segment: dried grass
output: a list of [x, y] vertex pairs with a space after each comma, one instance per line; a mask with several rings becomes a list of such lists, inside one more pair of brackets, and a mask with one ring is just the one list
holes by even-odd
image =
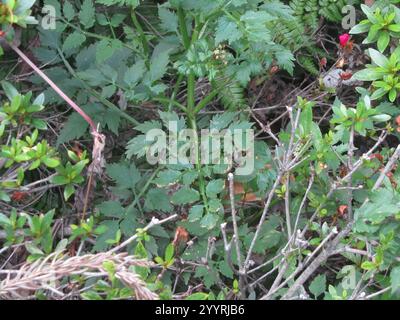
[[91, 271], [97, 271], [106, 275], [107, 273], [103, 266], [104, 261], [110, 261], [114, 263], [116, 270], [115, 276], [122, 281], [125, 285], [134, 290], [135, 295], [137, 300], [154, 300], [158, 299], [158, 295], [150, 291], [138, 275], [127, 269], [131, 266], [152, 267], [153, 263], [146, 260], [139, 260], [132, 256], [128, 256], [127, 253], [114, 254], [109, 252], [94, 254], [89, 254], [82, 256], [67, 257], [57, 253], [50, 255], [44, 259], [29, 263], [24, 264], [19, 270], [2, 270], [1, 273], [6, 273], [6, 278], [0, 282], [0, 299], [25, 299], [32, 295], [32, 293], [39, 289], [44, 289], [52, 291], [62, 295], [62, 292], [57, 291], [56, 285], [62, 278], [74, 275], [83, 275]]

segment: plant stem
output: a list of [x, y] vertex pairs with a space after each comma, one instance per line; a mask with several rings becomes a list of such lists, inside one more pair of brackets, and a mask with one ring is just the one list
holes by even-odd
[[49, 78], [23, 53], [20, 49], [13, 44], [9, 42], [9, 46], [20, 56], [22, 60], [30, 66], [41, 78], [47, 82], [58, 95], [66, 102], [77, 112], [81, 115], [90, 126], [93, 132], [97, 132], [96, 126], [91, 118], [73, 101]]
[[142, 188], [140, 192], [132, 203], [128, 206], [127, 211], [128, 212], [133, 208], [135, 207], [138, 202], [147, 190], [150, 185], [156, 176], [163, 167], [157, 167], [157, 169], [155, 170], [147, 181], [143, 188]]
[[184, 112], [186, 113], [187, 112], [187, 108], [185, 106], [173, 99], [173, 97], [170, 98], [170, 99], [162, 97], [156, 97], [153, 99], [162, 103], [168, 103], [170, 105], [174, 105], [179, 108]]
[[150, 52], [148, 43], [142, 27], [138, 20], [134, 9], [132, 9], [131, 14], [131, 18], [134, 25], [139, 33], [139, 36], [142, 43], [144, 53], [146, 57], [146, 59], [149, 55], [149, 51]]
[[195, 115], [194, 111], [195, 101], [195, 76], [193, 72], [192, 72], [188, 75], [187, 80], [187, 111], [189, 114], [194, 116]]
[[[170, 102], [168, 106], [168, 110], [170, 113], [173, 104], [175, 100], [175, 98], [178, 92], [180, 85], [183, 80], [184, 76], [183, 74], [179, 74], [176, 84], [175, 84], [173, 92], [170, 98]], [[186, 109], [185, 107], [185, 111], [186, 113]]]
[[206, 96], [198, 103], [194, 109], [194, 114], [196, 114], [198, 113], [209, 103], [217, 96], [219, 92], [219, 88], [214, 90]]
[[197, 125], [194, 116], [190, 115], [188, 115], [190, 122], [191, 127], [195, 132], [195, 144], [196, 160], [195, 158], [197, 172], [198, 172], [199, 187], [200, 193], [206, 209], [207, 214], [208, 212], [208, 200], [206, 194], [206, 189], [204, 176], [201, 165], [201, 161], [198, 135], [197, 134]]

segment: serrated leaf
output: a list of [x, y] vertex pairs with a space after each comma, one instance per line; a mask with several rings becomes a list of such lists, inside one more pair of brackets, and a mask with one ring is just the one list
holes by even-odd
[[111, 42], [106, 39], [102, 39], [104, 40], [99, 41], [96, 47], [96, 62], [98, 63], [102, 63], [106, 60], [112, 56], [115, 51], [116, 48], [113, 46]]
[[113, 164], [107, 165], [106, 170], [107, 174], [117, 183], [117, 185], [123, 188], [134, 188], [136, 184], [140, 179], [141, 176], [139, 171], [133, 163], [130, 165], [122, 163], [115, 163]]
[[169, 201], [169, 198], [165, 190], [157, 188], [154, 188], [149, 190], [146, 196], [145, 204], [145, 208], [149, 211], [159, 210], [160, 211], [169, 212], [173, 209]]
[[295, 59], [292, 53], [288, 50], [282, 50], [277, 54], [275, 55], [277, 60], [277, 64], [282, 68], [287, 71], [290, 75], [293, 75], [294, 63]]
[[71, 21], [74, 17], [76, 13], [74, 8], [72, 4], [68, 1], [65, 1], [63, 7], [63, 13], [65, 18], [69, 21]]
[[69, 50], [71, 49], [80, 47], [86, 40], [86, 37], [81, 32], [75, 31], [74, 32], [68, 35], [63, 44], [63, 48], [62, 46], [63, 51]]
[[218, 44], [224, 41], [228, 41], [230, 45], [231, 44], [235, 41], [240, 39], [242, 36], [242, 34], [239, 29], [235, 22], [234, 22], [230, 20], [226, 17], [222, 17], [218, 20], [217, 27], [215, 34], [215, 43]]
[[164, 31], [169, 32], [176, 32], [178, 28], [178, 18], [176, 14], [172, 11], [164, 7], [159, 5], [158, 8], [158, 14], [161, 21], [161, 27]]
[[200, 198], [198, 191], [188, 187], [183, 187], [175, 193], [174, 194], [171, 199], [171, 201], [175, 204], [179, 205], [191, 203], [198, 201]]
[[67, 121], [64, 125], [57, 139], [57, 145], [76, 139], [81, 138], [87, 131], [88, 125], [86, 121], [78, 114], [74, 113], [69, 116], [69, 117]]
[[210, 123], [210, 129], [215, 129], [220, 130], [228, 127], [236, 117], [239, 114], [235, 112], [224, 112], [224, 113], [217, 115], [215, 115], [212, 119]]
[[125, 212], [125, 210], [118, 201], [106, 201], [97, 206], [101, 213], [108, 217], [114, 217], [119, 218], [123, 216]]
[[163, 77], [167, 70], [167, 67], [169, 63], [169, 58], [170, 50], [159, 51], [153, 50], [158, 53], [152, 55], [149, 74], [151, 83], [160, 79]]
[[94, 8], [92, 0], [84, 0], [82, 4], [81, 9], [79, 13], [79, 19], [82, 25], [87, 29], [91, 28], [94, 24], [95, 20], [95, 8]]
[[150, 120], [152, 121], [147, 121], [138, 125], [134, 129], [139, 131], [145, 134], [149, 131], [153, 129], [161, 129], [162, 127], [161, 123], [160, 122], [155, 120]]
[[142, 60], [138, 60], [134, 65], [127, 69], [124, 75], [124, 81], [128, 86], [132, 88], [133, 87], [141, 80], [143, 76], [146, 71], [146, 66], [144, 61]]

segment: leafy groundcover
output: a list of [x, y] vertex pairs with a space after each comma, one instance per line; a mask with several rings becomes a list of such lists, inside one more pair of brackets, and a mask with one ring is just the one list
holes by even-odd
[[400, 6], [398, 0], [361, 1], [327, 0], [46, 0], [0, 0], [0, 299], [191, 300], [345, 300], [396, 299], [400, 297], [400, 106]]

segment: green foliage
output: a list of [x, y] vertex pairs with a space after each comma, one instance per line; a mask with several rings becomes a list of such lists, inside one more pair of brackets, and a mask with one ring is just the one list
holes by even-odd
[[[372, 83], [370, 88], [324, 91], [312, 77], [305, 78], [298, 66], [315, 77], [327, 66], [316, 64], [323, 56], [331, 61], [353, 55], [340, 48], [338, 58], [322, 32], [338, 31], [345, 0], [242, 1], [172, 0], [163, 2], [130, 0], [64, 1], [48, 0], [57, 9], [57, 30], [45, 30], [38, 26], [39, 41], [32, 51], [45, 73], [86, 112], [105, 137], [104, 151], [97, 143], [90, 158], [92, 129], [81, 116], [66, 109], [62, 100], [49, 88], [35, 99], [25, 87], [40, 88], [44, 84], [38, 76], [21, 75], [18, 90], [7, 82], [2, 82], [5, 97], [0, 106], [0, 240], [4, 258], [16, 245], [23, 250], [19, 263], [46, 259], [54, 253], [62, 257], [96, 252], [105, 257], [99, 273], [67, 274], [60, 282], [63, 286], [57, 294], [71, 294], [64, 284], [68, 282], [78, 289], [74, 294], [84, 299], [131, 299], [138, 294], [138, 286], [160, 299], [214, 300], [233, 299], [310, 299], [343, 300], [370, 296], [397, 297], [400, 285], [399, 257], [399, 167], [392, 165], [397, 162], [395, 142], [399, 111], [395, 103], [398, 95], [399, 50], [397, 46], [397, 6], [385, 6], [380, 2], [369, 8], [361, 7], [368, 18], [352, 29], [353, 34], [368, 33], [366, 44], [378, 47], [367, 50], [372, 62], [354, 75], [355, 79]], [[243, 149], [234, 144], [232, 160], [223, 151], [230, 141], [221, 139], [220, 151], [201, 153], [214, 137], [210, 129], [226, 134], [254, 128], [257, 138]], [[244, 177], [237, 173], [243, 157], [249, 154], [254, 161], [254, 170]], [[275, 92], [282, 99], [287, 91], [274, 88], [275, 81], [290, 88], [291, 93], [276, 106], [267, 105]], [[265, 80], [266, 84], [257, 100], [257, 110], [250, 110], [251, 93]], [[49, 299], [57, 296], [53, 291], [42, 288], [35, 293]], [[15, 68], [5, 62], [4, 78], [11, 79]], [[136, 284], [121, 280], [121, 271], [126, 272]], [[173, 164], [175, 146], [183, 157]], [[209, 158], [219, 156], [221, 161], [201, 161], [204, 155]], [[327, 28], [318, 28], [328, 20]]]
[[392, 5], [386, 6], [382, 8], [377, 3], [371, 8], [362, 4], [361, 8], [367, 19], [360, 21], [358, 25], [354, 26], [349, 32], [353, 34], [358, 34], [368, 32], [368, 35], [363, 42], [364, 44], [377, 43], [378, 51], [384, 52], [388, 46], [391, 38], [398, 38], [400, 35], [400, 11], [396, 6]]
[[313, 29], [317, 28], [319, 23], [319, 19], [321, 16], [332, 22], [340, 22], [342, 18], [342, 8], [348, 4], [347, 1], [341, 0], [313, 0], [309, 1], [303, 0], [290, 0], [290, 6], [293, 10], [295, 15], [299, 20], [302, 24]]
[[372, 65], [367, 65], [367, 68], [359, 71], [353, 76], [357, 79], [364, 81], [373, 81], [372, 84], [376, 89], [372, 95], [371, 98], [375, 100], [387, 95], [390, 102], [394, 102], [396, 99], [400, 90], [399, 76], [400, 64], [400, 48], [397, 48], [388, 58], [378, 51], [374, 49], [370, 48], [368, 52], [373, 63]]

